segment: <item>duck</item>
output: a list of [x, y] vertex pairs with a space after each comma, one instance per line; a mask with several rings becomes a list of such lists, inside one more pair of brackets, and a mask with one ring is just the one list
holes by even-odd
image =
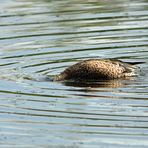
[[112, 58], [114, 59], [90, 59], [81, 61], [75, 64], [70, 66], [63, 71], [59, 74], [58, 74], [53, 77], [53, 81], [57, 81], [72, 80], [79, 81], [84, 80], [88, 81], [105, 80], [110, 80], [123, 78], [132, 77], [137, 75], [137, 73], [136, 71], [139, 67], [135, 65], [140, 64], [144, 62], [126, 62], [116, 59]]

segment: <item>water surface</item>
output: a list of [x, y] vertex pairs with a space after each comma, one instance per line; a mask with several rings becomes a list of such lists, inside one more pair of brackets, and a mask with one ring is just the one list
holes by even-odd
[[[132, 1], [128, 0], [123, 1], [121, 0], [99, 0], [88, 1], [76, 0], [57, 0], [53, 1], [47, 0], [6, 0], [1, 3], [0, 8], [0, 79], [0, 143], [1, 147], [28, 148], [52, 147], [71, 148], [91, 148], [120, 148], [148, 148], [148, 45], [148, 4], [147, 0], [136, 0]], [[126, 61], [142, 61], [146, 63], [139, 65], [141, 72], [138, 77], [131, 80], [116, 80], [97, 83], [78, 83], [52, 82], [45, 79], [59, 73], [68, 66], [84, 59], [94, 58], [92, 57], [105, 58], [117, 58]]]

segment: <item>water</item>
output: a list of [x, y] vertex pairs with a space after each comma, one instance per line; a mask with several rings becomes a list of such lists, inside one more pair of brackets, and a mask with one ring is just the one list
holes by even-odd
[[[52, 1], [48, 0], [7, 0], [1, 1], [0, 10], [0, 105], [0, 147], [21, 148], [41, 148], [45, 147], [72, 148], [78, 148], [82, 147], [87, 148], [148, 148], [148, 68], [147, 64], [148, 60], [148, 4], [147, 0], [136, 0], [132, 1], [128, 0], [116, 0], [112, 1], [108, 0], [93, 1], [71, 0], [58, 0]], [[93, 57], [106, 58], [118, 58], [124, 61], [142, 61], [146, 63], [140, 65], [141, 71], [140, 75], [133, 80], [114, 80], [109, 82], [95, 83], [75, 83], [53, 82], [45, 79], [59, 73], [70, 65], [84, 59], [88, 59]]]

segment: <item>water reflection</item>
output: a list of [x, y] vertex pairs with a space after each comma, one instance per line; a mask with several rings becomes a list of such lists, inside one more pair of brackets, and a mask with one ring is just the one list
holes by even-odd
[[[107, 81], [92, 82], [86, 81], [88, 82], [82, 82], [76, 81], [78, 82], [74, 81], [66, 81], [61, 84], [63, 84], [67, 86], [80, 87], [95, 88], [113, 88], [124, 87], [122, 86], [126, 87], [124, 86], [128, 84], [125, 83], [125, 81], [119, 80], [109, 80]], [[129, 80], [132, 80], [132, 78], [129, 78]]]

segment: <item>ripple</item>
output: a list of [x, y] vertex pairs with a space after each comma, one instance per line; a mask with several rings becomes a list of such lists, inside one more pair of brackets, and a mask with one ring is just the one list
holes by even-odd
[[[1, 20], [0, 27], [0, 69], [1, 73], [0, 78], [0, 118], [1, 140], [0, 145], [3, 147], [27, 147], [31, 148], [48, 147], [72, 147], [76, 148], [81, 147], [91, 147], [96, 148], [101, 147], [122, 148], [147, 148], [148, 144], [147, 140], [148, 134], [148, 91], [148, 83], [147, 74], [148, 70], [147, 63], [148, 52], [147, 48], [148, 44], [148, 35], [147, 26], [148, 20], [147, 1], [123, 1], [119, 0], [115, 1], [95, 1], [68, 0], [58, 1], [21, 1], [7, 0], [0, 5], [0, 16]], [[141, 71], [138, 77], [131, 80], [117, 80], [92, 83], [57, 82], [53, 82], [49, 79], [54, 75], [63, 71], [66, 67], [84, 59], [89, 59], [92, 58], [117, 58], [126, 61], [142, 61], [146, 63], [139, 65]]]

